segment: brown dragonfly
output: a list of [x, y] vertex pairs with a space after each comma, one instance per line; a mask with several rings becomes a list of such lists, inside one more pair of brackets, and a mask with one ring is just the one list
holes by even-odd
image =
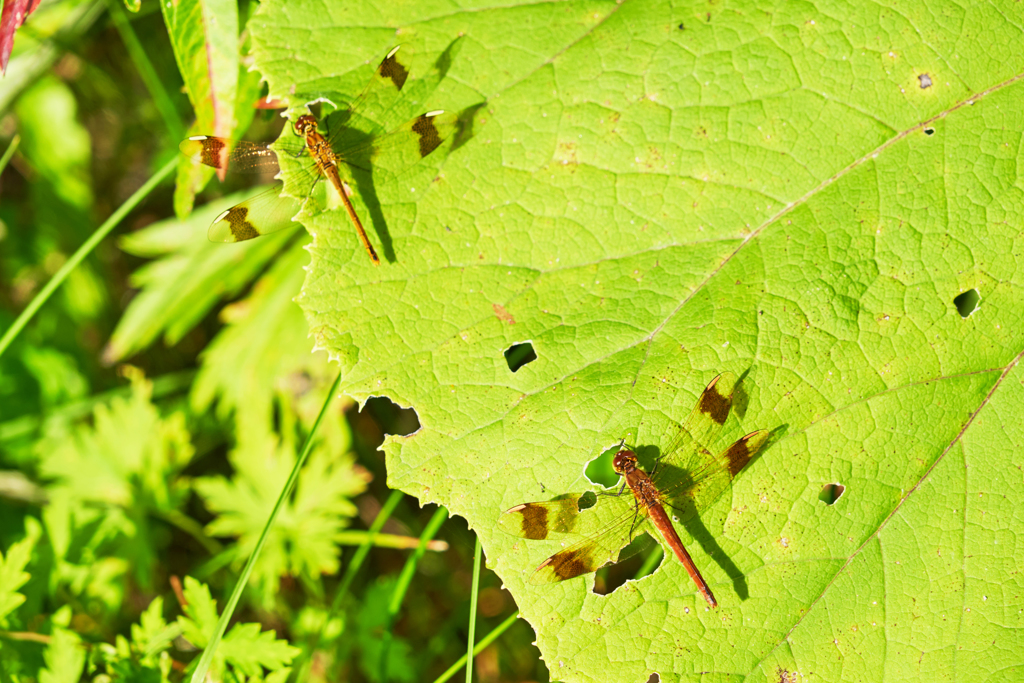
[[[729, 414], [738, 377], [729, 371], [718, 376], [708, 384], [688, 418], [671, 439], [649, 475], [638, 467], [636, 453], [627, 449], [619, 450], [613, 459], [613, 469], [625, 479], [619, 492], [598, 492], [593, 506], [580, 509], [581, 499], [595, 494], [573, 494], [550, 501], [525, 503], [510, 508], [499, 518], [499, 527], [510, 534], [533, 540], [540, 540], [565, 536], [583, 538], [541, 562], [529, 581], [534, 584], [544, 584], [562, 581], [595, 571], [606, 564], [618, 562], [640, 550], [633, 541], [641, 534], [656, 529], [686, 569], [701, 594], [711, 607], [717, 607], [717, 601], [680, 539], [663, 505], [674, 507], [681, 521], [703, 511], [723, 493], [731, 481], [766, 444], [770, 433], [764, 430], [751, 432], [715, 455], [709, 449]], [[632, 490], [633, 497], [622, 496], [627, 485]]]
[[[287, 152], [294, 157], [309, 156], [299, 173], [302, 195], [309, 199], [319, 182], [326, 176], [334, 188], [355, 228], [362, 245], [375, 265], [379, 265], [379, 258], [349, 198], [349, 193], [339, 171], [344, 164], [369, 173], [372, 160], [386, 152], [400, 160], [388, 168], [395, 174], [433, 152], [456, 129], [457, 115], [439, 110], [420, 115], [386, 134], [369, 137], [344, 125], [358, 117], [363, 104], [394, 101], [406, 82], [409, 72], [398, 56], [399, 47], [394, 47], [379, 65], [364, 92], [347, 111], [333, 115], [327, 120], [336, 124], [334, 132], [327, 136], [321, 133], [318, 121], [311, 115], [301, 115], [293, 124], [293, 131], [304, 143], [300, 149]], [[294, 225], [291, 219], [298, 211], [297, 202], [281, 195], [280, 184], [225, 211], [215, 219], [208, 232], [209, 240], [217, 242], [235, 242], [247, 240]], [[245, 173], [276, 171], [279, 167], [277, 153], [267, 144], [200, 135], [181, 142], [179, 147], [184, 154], [208, 166]]]

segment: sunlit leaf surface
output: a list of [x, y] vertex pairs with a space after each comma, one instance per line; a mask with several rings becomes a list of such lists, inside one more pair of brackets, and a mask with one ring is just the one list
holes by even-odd
[[[445, 147], [398, 178], [382, 171], [355, 188], [354, 201], [386, 263], [373, 269], [340, 210], [307, 216], [312, 262], [300, 300], [318, 343], [341, 365], [344, 392], [359, 399], [379, 394], [416, 409], [423, 429], [386, 444], [390, 484], [466, 517], [531, 625], [554, 680], [588, 681], [663, 679], [890, 680], [936, 674], [1009, 681], [1020, 675], [1024, 545], [1022, 321], [1024, 38], [1016, 4], [853, 3], [697, 4], [586, 2], [456, 7], [443, 2], [355, 3], [291, 1], [262, 4], [251, 25], [257, 65], [278, 98], [356, 92], [375, 63], [397, 42], [414, 55], [412, 80], [461, 34], [461, 49], [441, 85], [410, 109], [474, 109], [457, 148]], [[709, 612], [675, 561], [605, 597], [591, 593], [589, 578], [540, 587], [525, 585], [529, 572], [558, 545], [518, 541], [495, 528], [499, 512], [514, 504], [587, 488], [584, 465], [618, 440], [657, 447], [670, 419], [680, 420], [708, 379], [724, 369], [743, 374], [747, 399], [722, 439], [756, 428], [775, 430], [776, 440], [697, 524], [679, 530], [721, 603]], [[503, 352], [528, 340], [538, 357], [512, 373]], [[976, 287], [978, 310], [962, 318], [953, 299]], [[846, 487], [833, 506], [818, 500], [824, 484]]]

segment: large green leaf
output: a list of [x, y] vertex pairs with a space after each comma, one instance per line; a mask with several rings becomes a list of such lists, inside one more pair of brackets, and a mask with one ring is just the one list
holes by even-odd
[[[307, 280], [300, 298], [317, 340], [342, 366], [344, 393], [360, 399], [379, 394], [416, 409], [423, 429], [386, 443], [390, 484], [466, 517], [537, 635], [538, 645], [556, 680], [590, 681], [698, 678], [775, 680], [1018, 679], [1024, 666], [1021, 614], [1024, 545], [1022, 325], [1024, 46], [1019, 10], [1011, 1], [979, 4], [717, 3], [596, 2], [452, 5], [444, 2], [330, 3], [293, 0], [263, 3], [252, 25], [254, 54], [274, 96], [358, 87], [395, 42], [414, 55], [412, 80], [461, 34], [461, 48], [442, 83], [421, 107], [459, 110], [483, 101], [455, 150], [445, 147], [398, 179], [381, 172], [352, 199], [388, 262], [373, 268], [340, 210], [305, 219], [314, 237]], [[586, 488], [585, 463], [626, 435], [635, 444], [658, 446], [669, 420], [683, 418], [703, 384], [720, 371], [746, 372], [744, 409], [726, 425], [723, 441], [755, 428], [775, 430], [775, 440], [695, 526], [679, 529], [722, 605], [710, 612], [676, 561], [604, 597], [591, 592], [592, 577], [539, 588], [525, 583], [531, 569], [559, 546], [504, 536], [495, 521], [507, 506]], [[539, 357], [513, 374], [502, 355], [511, 345], [529, 340]], [[964, 319], [952, 300], [975, 287], [981, 307]], [[822, 487], [836, 481], [847, 488], [833, 506], [818, 500]]]

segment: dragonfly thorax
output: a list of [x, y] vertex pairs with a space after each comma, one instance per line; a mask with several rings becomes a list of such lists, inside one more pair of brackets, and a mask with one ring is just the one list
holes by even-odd
[[635, 453], [630, 450], [620, 450], [614, 457], [612, 465], [615, 472], [620, 475], [627, 475], [634, 471], [637, 467], [637, 459]]

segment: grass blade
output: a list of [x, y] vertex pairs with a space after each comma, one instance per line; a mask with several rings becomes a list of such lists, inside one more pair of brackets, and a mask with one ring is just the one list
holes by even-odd
[[420, 539], [420, 543], [414, 552], [408, 559], [400, 575], [394, 590], [389, 606], [380, 659], [380, 681], [387, 683], [387, 661], [391, 643], [393, 639], [393, 629], [396, 618], [419, 561], [426, 549], [427, 544], [437, 532], [442, 524], [448, 516], [448, 511], [443, 507], [438, 507], [422, 533]]
[[20, 143], [20, 135], [15, 134], [0, 160], [0, 172], [2, 172], [6, 167], [10, 160], [13, 156]]
[[305, 652], [303, 656], [305, 661], [297, 669], [299, 673], [297, 681], [308, 681], [309, 670], [316, 652], [321, 648], [323, 632], [334, 616], [340, 609], [351, 584], [366, 558], [369, 552], [370, 548], [374, 546], [380, 530], [389, 518], [397, 505], [403, 497], [403, 492], [394, 489], [367, 532], [365, 538], [346, 568], [345, 572], [330, 609], [324, 620], [313, 647]]
[[663, 548], [657, 543], [656, 546], [648, 555], [645, 559], [642, 565], [635, 574], [636, 577], [644, 577], [651, 573], [658, 565], [661, 561], [664, 555]]
[[172, 141], [184, 138], [185, 126], [173, 102], [134, 31], [124, 9], [116, 2], [110, 2], [109, 7], [109, 14], [122, 39], [127, 51], [164, 122]]
[[216, 650], [220, 643], [257, 559], [262, 550], [271, 527], [295, 485], [300, 471], [312, 448], [313, 440], [320, 424], [328, 409], [340, 384], [341, 374], [339, 373], [331, 386], [316, 420], [307, 436], [301, 455], [297, 460], [279, 496], [264, 528], [240, 576], [219, 620], [215, 631], [203, 653], [191, 678], [191, 683], [201, 683], [205, 680]]
[[105, 221], [93, 234], [65, 263], [22, 312], [0, 339], [0, 357], [3, 354], [27, 323], [86, 256], [92, 252], [95, 248], [128, 213], [176, 168], [179, 160], [176, 155], [140, 188]]
[[471, 606], [469, 618], [469, 629], [467, 655], [466, 678], [466, 683], [472, 683], [472, 673], [473, 669], [472, 665], [474, 645], [477, 610], [477, 604], [479, 589], [480, 568], [482, 551], [478, 535], [475, 544], [473, 579], [471, 594]]
[[[515, 621], [520, 616], [518, 611], [511, 615], [497, 627], [482, 639], [474, 648], [472, 653], [474, 656], [478, 654], [504, 633]], [[468, 657], [464, 655], [436, 679], [433, 683], [445, 683], [468, 661]]]
[[[419, 545], [416, 537], [392, 534], [376, 533], [369, 545], [376, 548], [413, 549]], [[347, 530], [336, 533], [334, 539], [337, 544], [363, 547], [370, 537], [370, 531], [352, 530]], [[428, 543], [426, 549], [430, 551], [441, 552], [448, 550], [448, 542], [432, 540]]]

